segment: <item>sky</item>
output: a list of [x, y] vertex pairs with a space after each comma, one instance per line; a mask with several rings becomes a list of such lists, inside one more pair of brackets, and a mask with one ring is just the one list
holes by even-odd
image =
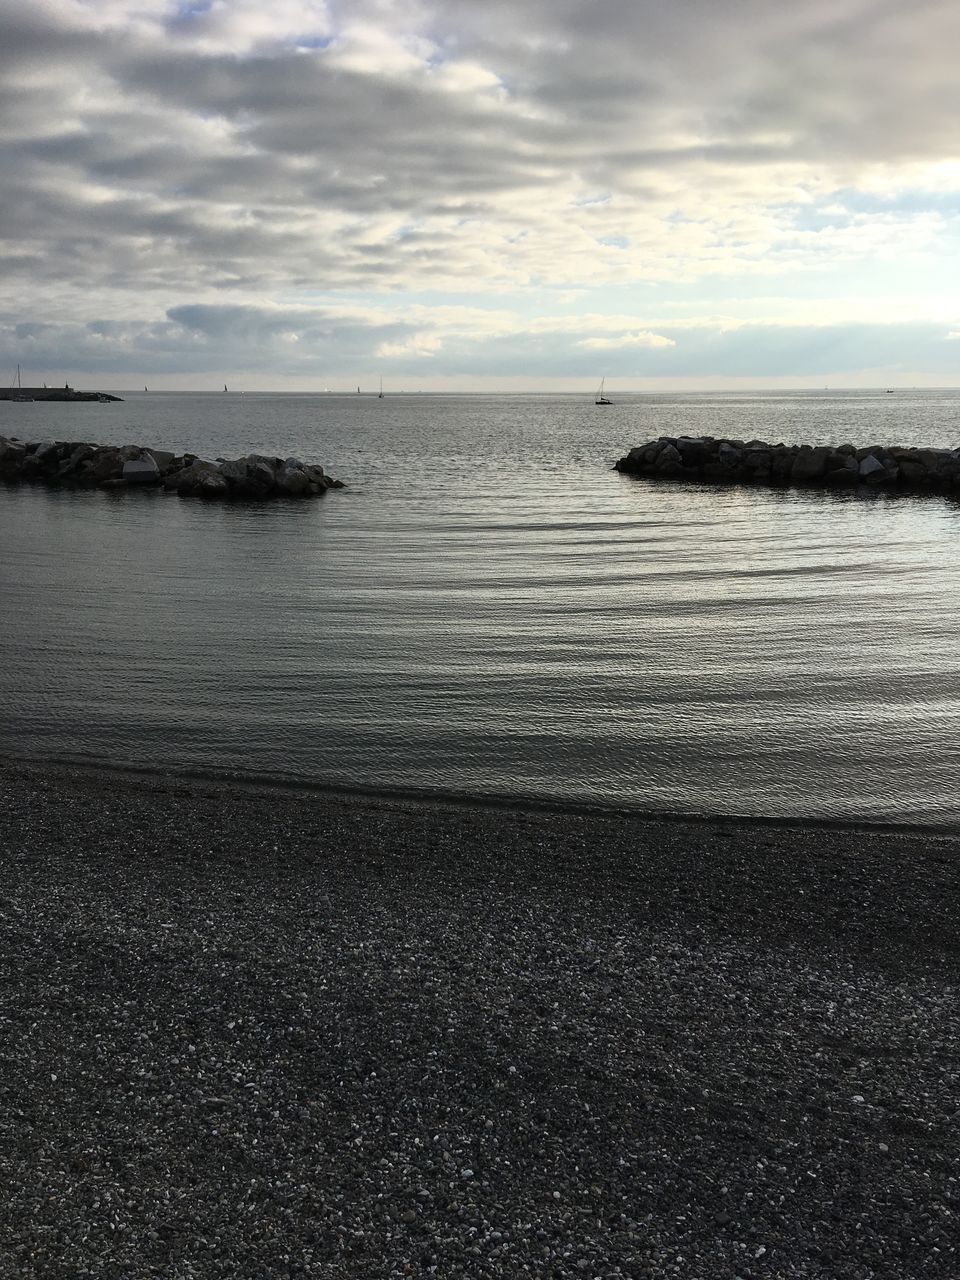
[[944, 0], [324, 0], [0, 0], [0, 379], [83, 386], [306, 391], [351, 388], [468, 391], [594, 390], [604, 376], [608, 391], [764, 387], [960, 385], [960, 4]]

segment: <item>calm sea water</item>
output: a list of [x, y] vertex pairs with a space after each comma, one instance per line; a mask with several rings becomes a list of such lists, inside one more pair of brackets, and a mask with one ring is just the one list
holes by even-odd
[[960, 444], [960, 392], [846, 393], [625, 397], [608, 409], [571, 397], [131, 395], [118, 405], [0, 405], [0, 434], [164, 446], [229, 457], [256, 450], [318, 461], [350, 487], [308, 504], [219, 505], [158, 494], [115, 495], [0, 488], [0, 754], [78, 760], [161, 769], [226, 771], [340, 786], [550, 800], [671, 811], [955, 823], [960, 817], [960, 507], [943, 500], [651, 484], [610, 470], [626, 449], [657, 434], [702, 433], [798, 442]]

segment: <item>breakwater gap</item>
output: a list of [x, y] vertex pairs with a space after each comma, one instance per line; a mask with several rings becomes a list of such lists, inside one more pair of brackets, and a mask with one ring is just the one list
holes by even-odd
[[123, 490], [157, 488], [183, 496], [219, 499], [307, 498], [321, 495], [331, 488], [344, 488], [343, 482], [327, 476], [322, 466], [291, 457], [284, 459], [255, 453], [233, 460], [221, 459], [209, 461], [191, 453], [180, 454], [139, 445], [101, 446], [80, 442], [47, 441], [29, 442], [0, 436], [0, 479], [8, 484], [38, 484], [53, 488]]
[[852, 444], [810, 446], [768, 442], [681, 436], [657, 438], [634, 448], [614, 464], [617, 471], [657, 480], [687, 480], [716, 483], [754, 484], [784, 487], [865, 488], [893, 491], [952, 493], [960, 494], [960, 449], [946, 449], [873, 445], [859, 448]]

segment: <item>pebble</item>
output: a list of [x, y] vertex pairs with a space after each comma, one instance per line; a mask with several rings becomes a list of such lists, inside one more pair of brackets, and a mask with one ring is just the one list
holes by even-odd
[[0, 981], [6, 994], [0, 1103], [0, 1275], [12, 1277], [311, 1277], [348, 1280], [421, 1274], [495, 1280], [531, 1277], [829, 1280], [957, 1280], [956, 1079], [960, 1034], [953, 941], [960, 874], [957, 837], [724, 823], [725, 840], [712, 824], [311, 796], [0, 764]]

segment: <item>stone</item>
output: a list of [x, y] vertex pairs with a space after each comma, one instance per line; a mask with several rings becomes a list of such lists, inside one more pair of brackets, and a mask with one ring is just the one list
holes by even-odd
[[223, 461], [220, 465], [220, 472], [232, 485], [242, 485], [246, 483], [248, 470], [247, 462], [243, 459]]
[[251, 464], [248, 458], [248, 472], [246, 484], [250, 496], [259, 497], [266, 496], [275, 488], [276, 478], [274, 469], [268, 461], [261, 460]]
[[743, 452], [741, 448], [729, 442], [723, 441], [720, 445], [718, 451], [718, 461], [729, 468], [735, 469], [741, 467], [743, 460]]
[[0, 442], [0, 475], [11, 478], [17, 475], [27, 455], [27, 450], [23, 445], [10, 441]]
[[668, 466], [682, 466], [682, 456], [678, 449], [672, 444], [668, 444], [663, 447], [658, 456], [656, 462], [656, 470], [661, 471]]
[[920, 488], [929, 486], [930, 478], [928, 470], [921, 462], [912, 457], [902, 457], [899, 461], [899, 469], [901, 482], [906, 486]]
[[157, 462], [150, 452], [145, 450], [140, 457], [124, 460], [122, 468], [122, 479], [129, 485], [157, 484], [160, 480], [160, 470]]
[[682, 458], [684, 466], [689, 467], [700, 468], [710, 461], [712, 456], [712, 451], [708, 442], [701, 438], [680, 437], [677, 441], [676, 447]]
[[217, 470], [202, 470], [199, 476], [195, 491], [202, 498], [222, 498], [228, 496], [230, 489], [229, 483], [223, 475]]
[[702, 475], [708, 480], [731, 483], [736, 481], [742, 476], [739, 468], [729, 466], [721, 461], [707, 463], [702, 469]]
[[297, 497], [306, 496], [310, 493], [311, 481], [304, 471], [298, 468], [285, 466], [277, 472], [275, 481], [278, 491], [289, 496]]
[[80, 474], [85, 482], [91, 485], [99, 485], [108, 480], [121, 478], [123, 463], [118, 449], [112, 448], [97, 449], [92, 458], [80, 467]]
[[204, 477], [212, 473], [220, 474], [216, 464], [208, 461], [196, 460], [179, 472], [172, 474], [164, 480], [164, 488], [174, 489], [183, 496], [199, 496], [202, 486]]
[[831, 450], [822, 447], [814, 449], [802, 447], [794, 458], [791, 473], [791, 481], [796, 484], [805, 484], [820, 480], [824, 475], [826, 467], [826, 462]]
[[157, 465], [159, 471], [162, 472], [170, 468], [176, 459], [176, 455], [170, 451], [161, 450], [150, 448], [143, 451], [152, 458]]
[[323, 467], [290, 458], [286, 463], [272, 456], [252, 454], [245, 458], [214, 463], [189, 453], [179, 456], [170, 451], [132, 445], [99, 447], [85, 443], [46, 440], [36, 443], [0, 436], [0, 478], [8, 482], [39, 483], [55, 486], [119, 489], [163, 483], [164, 488], [188, 495], [225, 498], [232, 495], [262, 497], [272, 494], [301, 497], [323, 494], [328, 488], [343, 488], [343, 483], [326, 476]]
[[835, 487], [846, 487], [856, 485], [858, 481], [858, 468], [856, 460], [852, 455], [847, 455], [847, 465], [833, 466], [825, 472], [824, 480], [827, 485]]
[[258, 464], [262, 464], [268, 467], [272, 473], [284, 465], [283, 460], [276, 457], [251, 453], [245, 459], [249, 467], [252, 468]]
[[884, 478], [886, 475], [886, 468], [873, 454], [869, 454], [860, 460], [858, 469], [860, 478], [865, 479], [876, 476], [880, 473]]
[[772, 456], [769, 449], [752, 449], [744, 455], [744, 468], [751, 478], [758, 479], [768, 478], [771, 472]]
[[33, 460], [37, 463], [43, 464], [52, 462], [58, 459], [60, 446], [54, 441], [47, 440], [39, 443], [32, 453]]

